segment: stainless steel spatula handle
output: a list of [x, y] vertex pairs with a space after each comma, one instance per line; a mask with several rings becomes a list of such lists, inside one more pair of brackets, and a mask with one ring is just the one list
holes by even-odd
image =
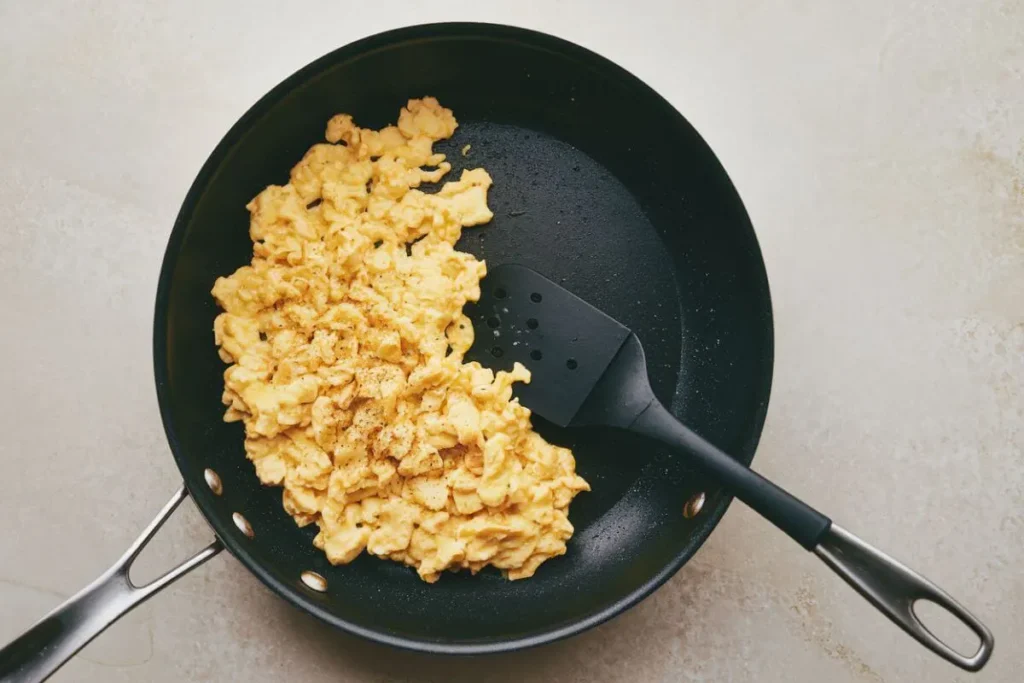
[[[655, 398], [628, 428], [633, 431], [656, 439], [687, 456], [689, 460], [722, 483], [724, 487], [807, 549], [812, 551], [827, 565], [898, 626], [941, 657], [968, 671], [979, 671], [992, 655], [994, 640], [992, 632], [962, 605], [928, 579], [834, 523], [827, 517], [729, 456], [677, 421]], [[917, 601], [929, 601], [943, 608], [968, 627], [980, 640], [977, 650], [970, 656], [959, 653], [941, 640], [923, 624], [914, 608]]]

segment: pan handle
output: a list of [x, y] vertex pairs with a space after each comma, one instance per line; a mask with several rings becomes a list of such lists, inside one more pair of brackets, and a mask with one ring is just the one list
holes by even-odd
[[[994, 640], [992, 632], [970, 612], [947, 593], [926, 578], [834, 523], [814, 549], [816, 555], [851, 586], [902, 629], [932, 651], [954, 664], [968, 671], [979, 671], [986, 663], [993, 652]], [[962, 655], [942, 641], [923, 624], [914, 609], [914, 604], [922, 599], [940, 606], [968, 627], [981, 640], [977, 651], [970, 657]]]
[[207, 547], [153, 581], [142, 586], [134, 585], [129, 575], [130, 568], [139, 554], [188, 494], [184, 484], [163, 508], [120, 559], [101, 576], [47, 615], [28, 630], [0, 650], [0, 681], [7, 683], [37, 683], [45, 680], [108, 626], [155, 593], [217, 554], [224, 546], [216, 539]]

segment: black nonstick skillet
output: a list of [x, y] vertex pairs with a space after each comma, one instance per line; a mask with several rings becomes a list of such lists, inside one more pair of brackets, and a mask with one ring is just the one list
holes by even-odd
[[[750, 465], [765, 417], [772, 374], [773, 344], [771, 305], [764, 265], [750, 221], [729, 178], [702, 138], [670, 104], [631, 74], [586, 49], [547, 35], [510, 27], [479, 24], [437, 24], [400, 29], [357, 41], [310, 64], [273, 89], [245, 114], [215, 149], [188, 192], [171, 234], [159, 280], [154, 325], [154, 370], [163, 423], [184, 484], [128, 553], [109, 571], [0, 652], [0, 680], [41, 681], [122, 614], [225, 547], [279, 596], [343, 630], [391, 645], [434, 653], [488, 653], [529, 647], [579, 633], [624, 611], [652, 592], [689, 560], [719, 522], [732, 497], [711, 471], [641, 436], [609, 428], [564, 429], [539, 418], [534, 422], [547, 439], [574, 448], [579, 470], [594, 490], [575, 499], [569, 516], [576, 529], [565, 556], [546, 563], [530, 580], [509, 582], [496, 573], [446, 575], [433, 586], [422, 582], [411, 569], [364, 555], [348, 566], [333, 567], [311, 542], [314, 529], [298, 529], [281, 507], [280, 490], [261, 486], [243, 450], [241, 426], [222, 422], [222, 363], [213, 344], [212, 325], [218, 310], [209, 292], [214, 280], [251, 260], [246, 203], [268, 184], [286, 182], [289, 170], [311, 145], [322, 140], [326, 120], [338, 112], [352, 113], [362, 127], [390, 124], [409, 97], [434, 96], [455, 112], [461, 125], [453, 138], [440, 146], [456, 168], [484, 166], [493, 177], [491, 224], [466, 231], [459, 247], [485, 259], [492, 268], [508, 262], [529, 265], [622, 323], [643, 345], [652, 392], [677, 420], [742, 465]], [[904, 569], [821, 520], [801, 541], [847, 577], [881, 577], [881, 583], [857, 586], [877, 603], [899, 599], [906, 608], [918, 597], [936, 600], [966, 620], [983, 642], [972, 657], [935, 649], [962, 668], [979, 669], [992, 651], [991, 634], [924, 584], [907, 584]], [[217, 536], [211, 545], [149, 586], [135, 586], [127, 575], [136, 554], [185, 496], [191, 496]]]

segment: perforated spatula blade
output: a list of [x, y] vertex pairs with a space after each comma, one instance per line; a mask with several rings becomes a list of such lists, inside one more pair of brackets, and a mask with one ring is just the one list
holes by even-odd
[[510, 370], [517, 361], [532, 371], [530, 384], [516, 386], [516, 394], [531, 411], [560, 426], [568, 426], [575, 418], [630, 334], [630, 330], [598, 309], [536, 272], [523, 266], [507, 264], [493, 269], [483, 282], [479, 302], [465, 308], [474, 325], [475, 341], [465, 358], [496, 370]]
[[[644, 355], [639, 340], [630, 330], [588, 303], [529, 268], [508, 263], [494, 268], [481, 283], [481, 300], [465, 308], [474, 325], [475, 341], [465, 358], [496, 370], [510, 370], [517, 361], [531, 370], [531, 383], [516, 386], [516, 395], [531, 411], [560, 426], [605, 425], [622, 428], [656, 439], [718, 480], [723, 486], [823, 561], [901, 628], [934, 652], [964, 669], [977, 670], [988, 660], [993, 648], [993, 635], [975, 616], [928, 580], [835, 524], [830, 519], [734, 459], [683, 425], [659, 402], [650, 388]], [[924, 626], [911, 607], [920, 598], [936, 603], [967, 625], [979, 637], [980, 647], [971, 658], [954, 651]]]

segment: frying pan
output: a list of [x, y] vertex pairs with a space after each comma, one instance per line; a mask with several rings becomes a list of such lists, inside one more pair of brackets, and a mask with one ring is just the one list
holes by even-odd
[[[464, 167], [485, 167], [495, 179], [489, 200], [496, 218], [486, 226], [467, 230], [459, 246], [494, 265], [516, 260], [546, 275], [633, 329], [646, 350], [653, 391], [677, 418], [744, 464], [751, 462], [765, 416], [772, 374], [773, 338], [769, 288], [757, 240], [740, 198], [710, 148], [674, 108], [637, 78], [602, 57], [564, 40], [517, 28], [480, 24], [436, 24], [399, 29], [360, 40], [311, 63], [270, 91], [236, 123], [212, 153], [187, 194], [169, 239], [157, 291], [154, 333], [155, 379], [164, 428], [184, 483], [132, 547], [109, 571], [0, 652], [0, 676], [41, 681], [123, 613], [225, 548], [278, 595], [335, 627], [383, 643], [431, 653], [489, 653], [524, 648], [573, 635], [615, 616], [650, 594], [692, 557], [720, 520], [732, 499], [713, 481], [636, 435], [607, 430], [565, 431], [537, 419], [534, 425], [547, 439], [574, 449], [579, 470], [594, 490], [575, 499], [569, 516], [576, 529], [565, 556], [546, 562], [530, 580], [509, 582], [496, 572], [448, 574], [434, 585], [423, 583], [411, 569], [364, 554], [349, 565], [333, 567], [311, 543], [316, 529], [299, 529], [281, 507], [281, 490], [261, 486], [244, 452], [242, 426], [222, 422], [222, 363], [213, 344], [212, 327], [218, 309], [209, 293], [214, 280], [250, 262], [247, 202], [268, 184], [286, 182], [289, 170], [311, 145], [322, 140], [326, 120], [338, 112], [352, 113], [361, 126], [378, 127], [393, 121], [407, 98], [433, 95], [454, 111], [461, 125], [453, 138], [436, 146], [453, 162], [453, 177]], [[136, 555], [185, 496], [191, 496], [217, 537], [211, 545], [149, 585], [136, 586], [127, 574]]]

